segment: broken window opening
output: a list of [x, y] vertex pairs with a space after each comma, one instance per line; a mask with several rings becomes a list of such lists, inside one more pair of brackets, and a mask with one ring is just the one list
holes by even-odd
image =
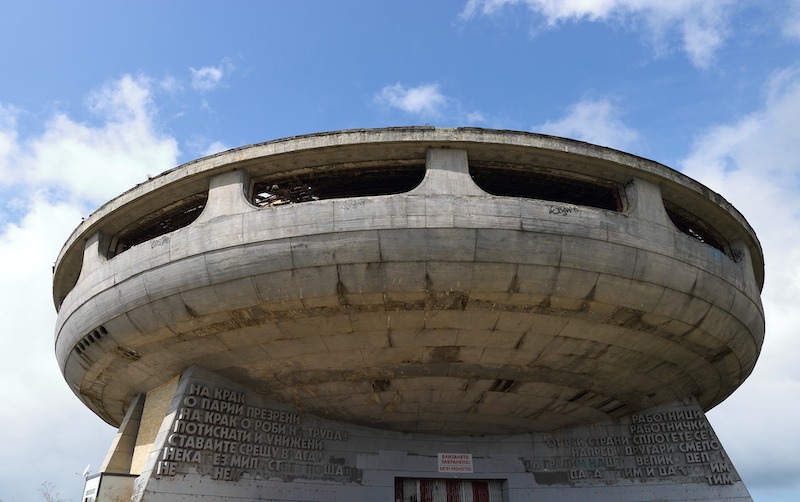
[[675, 227], [683, 233], [724, 253], [726, 252], [724, 243], [726, 241], [709, 225], [695, 215], [678, 206], [664, 200], [664, 205], [668, 216]]
[[187, 226], [197, 219], [202, 212], [207, 202], [208, 193], [199, 193], [178, 201], [145, 216], [126, 226], [112, 237], [108, 253], [109, 259], [137, 245]]
[[614, 211], [622, 211], [624, 206], [618, 185], [612, 182], [592, 181], [545, 173], [527, 168], [500, 165], [470, 164], [470, 173], [475, 183], [483, 190], [493, 195], [543, 200], [597, 208]]
[[400, 165], [365, 167], [355, 169], [349, 168], [318, 170], [297, 174], [277, 174], [271, 177], [254, 181], [250, 200], [255, 206], [266, 207], [331, 199], [399, 194], [410, 191], [420, 184], [425, 174], [425, 164], [414, 164], [412, 165]]

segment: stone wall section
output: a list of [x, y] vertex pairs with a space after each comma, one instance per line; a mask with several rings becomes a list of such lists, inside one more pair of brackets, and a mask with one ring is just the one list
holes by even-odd
[[146, 395], [138, 434], [131, 467], [130, 474], [141, 474], [163, 421], [164, 416], [167, 415], [180, 378], [176, 377], [162, 385], [149, 391]]

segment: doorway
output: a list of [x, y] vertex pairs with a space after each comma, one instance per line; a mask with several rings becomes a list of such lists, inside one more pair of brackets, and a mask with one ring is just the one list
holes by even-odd
[[420, 479], [399, 478], [395, 479], [395, 502], [503, 502], [503, 480], [473, 480], [451, 479]]

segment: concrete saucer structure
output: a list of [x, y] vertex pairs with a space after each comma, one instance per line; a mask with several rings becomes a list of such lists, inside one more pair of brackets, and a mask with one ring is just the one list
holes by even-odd
[[88, 480], [83, 499], [289, 501], [380, 500], [410, 501], [649, 500], [751, 500], [703, 413], [735, 390], [752, 371], [763, 341], [763, 258], [757, 238], [745, 219], [718, 194], [664, 165], [607, 148], [545, 135], [467, 128], [410, 127], [318, 133], [239, 148], [177, 167], [141, 184], [101, 207], [72, 233], [55, 265], [56, 353], [67, 383], [91, 411], [120, 429], [99, 474]]

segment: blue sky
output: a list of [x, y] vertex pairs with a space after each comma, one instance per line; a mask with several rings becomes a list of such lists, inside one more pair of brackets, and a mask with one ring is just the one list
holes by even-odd
[[50, 269], [64, 240], [80, 221], [102, 203], [147, 178], [186, 161], [225, 149], [288, 136], [329, 130], [400, 125], [471, 126], [539, 132], [567, 136], [629, 151], [679, 169], [720, 193], [744, 214], [760, 237], [768, 265], [763, 299], [767, 316], [767, 340], [755, 373], [733, 396], [709, 414], [713, 424], [756, 501], [800, 501], [800, 367], [797, 363], [800, 281], [800, 3], [795, 0], [487, 0], [375, 2], [338, 0], [279, 2], [20, 2], [4, 4], [0, 18], [0, 321], [3, 345], [0, 355], [0, 501], [43, 500], [39, 490], [46, 481], [65, 500], [79, 499], [84, 465], [98, 467], [115, 432], [82, 406], [64, 384], [53, 355], [54, 308], [50, 299]]

